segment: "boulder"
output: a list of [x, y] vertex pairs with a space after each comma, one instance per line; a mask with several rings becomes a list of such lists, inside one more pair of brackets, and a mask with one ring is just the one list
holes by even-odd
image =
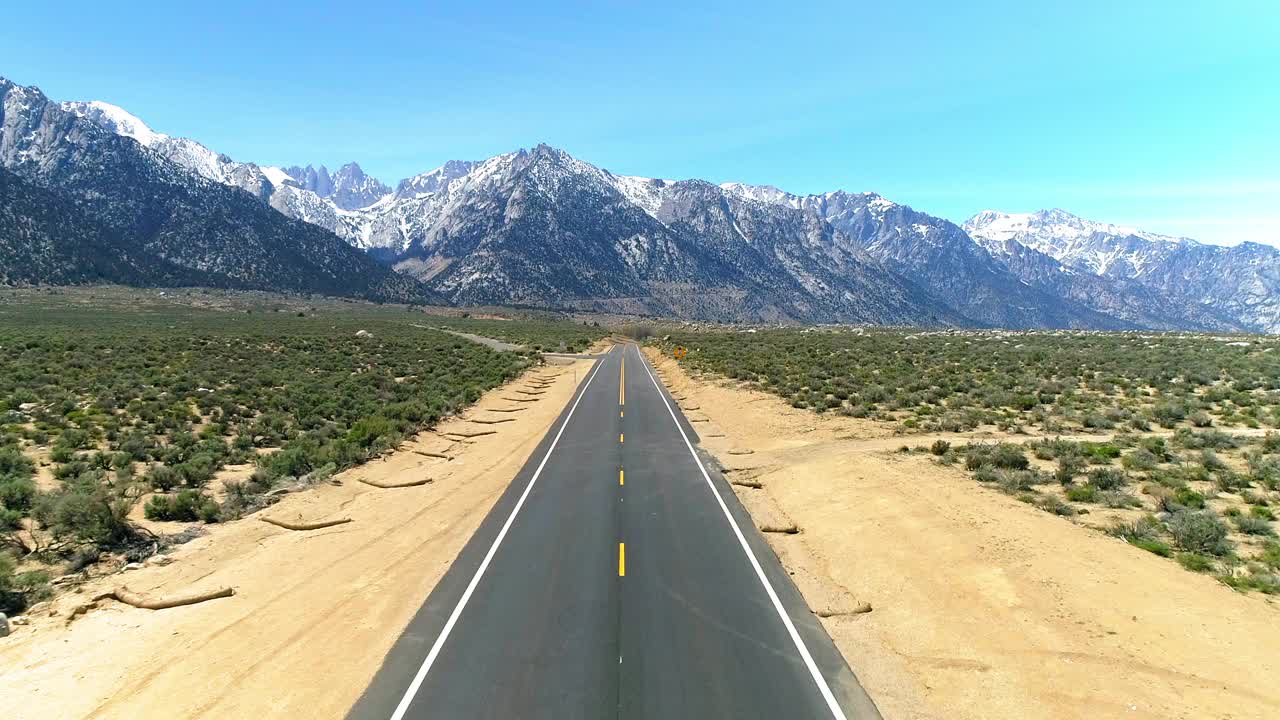
[[10, 628], [8, 619], [6, 615], [0, 612], [0, 638], [7, 637], [10, 632]]

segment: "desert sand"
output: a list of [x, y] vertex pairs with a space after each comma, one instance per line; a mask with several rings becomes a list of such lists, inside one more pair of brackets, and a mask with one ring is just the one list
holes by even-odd
[[1280, 609], [1264, 595], [1237, 593], [1212, 578], [1185, 571], [1175, 563], [982, 487], [959, 469], [941, 466], [926, 456], [893, 453], [898, 446], [928, 444], [935, 436], [894, 437], [884, 424], [793, 409], [781, 399], [723, 379], [691, 379], [675, 361], [648, 351], [689, 416], [703, 419], [694, 426], [733, 482], [761, 485], [734, 487], [759, 525], [797, 525], [800, 533], [765, 535], [815, 611], [825, 616], [824, 624], [886, 718], [1280, 718]]

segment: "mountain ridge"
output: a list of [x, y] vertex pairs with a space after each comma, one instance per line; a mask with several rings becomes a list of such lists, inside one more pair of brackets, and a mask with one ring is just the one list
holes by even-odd
[[[353, 161], [331, 173], [324, 165], [277, 167], [235, 161], [194, 141], [158, 133], [140, 119], [107, 102], [61, 102], [64, 111], [138, 145], [208, 181], [244, 191], [265, 207], [328, 232], [457, 303], [547, 305], [730, 321], [873, 322], [1042, 328], [1256, 330], [1280, 332], [1272, 254], [1264, 245], [1228, 253], [1193, 241], [1088, 221], [1058, 209], [1020, 214], [983, 211], [961, 226], [866, 191], [795, 195], [771, 186], [617, 175], [544, 144], [476, 161], [453, 161], [390, 185], [369, 176]], [[1214, 268], [1216, 284], [1197, 277], [1195, 293], [1184, 289], [1188, 267]]]
[[1004, 213], [984, 210], [966, 221], [965, 229], [972, 237], [996, 251], [1007, 250], [1009, 242], [1040, 252], [1076, 272], [1153, 292], [1172, 301], [1202, 307], [1205, 312], [1228, 318], [1244, 329], [1272, 333], [1280, 332], [1280, 249], [1256, 243], [1222, 246], [1087, 220], [1058, 209], [1026, 213]]

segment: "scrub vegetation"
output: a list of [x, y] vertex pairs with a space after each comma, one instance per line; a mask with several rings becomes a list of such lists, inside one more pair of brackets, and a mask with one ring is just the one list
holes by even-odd
[[[271, 503], [273, 489], [318, 481], [394, 448], [402, 440], [477, 400], [484, 391], [511, 379], [541, 359], [536, 351], [497, 352], [454, 335], [420, 326], [438, 319], [414, 308], [201, 291], [139, 292], [107, 288], [70, 291], [6, 291], [0, 298], [0, 611], [15, 612], [46, 595], [50, 575], [80, 569], [107, 553], [122, 561], [145, 558], [170, 528], [158, 522], [208, 523], [237, 517]], [[597, 328], [547, 320], [533, 323], [466, 321], [467, 331], [519, 341], [533, 348], [568, 344], [579, 350], [602, 332]]]
[[[793, 406], [885, 423], [903, 436], [951, 433], [902, 450], [933, 456], [940, 463], [964, 467], [978, 482], [1071, 521], [1090, 526], [1196, 572], [1210, 574], [1234, 588], [1280, 594], [1280, 545], [1276, 518], [1280, 511], [1280, 431], [1280, 341], [1271, 337], [1079, 332], [929, 332], [809, 329], [672, 333], [660, 342], [667, 351], [681, 345], [689, 351], [683, 363], [693, 371], [718, 374], [782, 396]], [[993, 440], [968, 439], [979, 432]]]
[[1232, 587], [1280, 594], [1280, 545], [1277, 541], [1277, 513], [1280, 509], [1280, 433], [1246, 436], [1217, 431], [1182, 428], [1167, 436], [1122, 434], [1101, 442], [1045, 438], [1023, 443], [971, 443], [945, 448], [920, 448], [919, 452], [933, 452], [941, 462], [961, 464], [980, 482], [1051, 513], [1074, 518], [1147, 551], [1178, 561], [1185, 569], [1211, 574]]
[[688, 351], [685, 366], [724, 375], [781, 396], [797, 407], [895, 423], [905, 432], [963, 432], [985, 427], [1014, 431], [1031, 428], [1041, 432], [1144, 431], [1182, 427], [1280, 427], [1280, 338], [1078, 332], [912, 332], [892, 330], [786, 330], [677, 332], [662, 341], [667, 350], [683, 345]]

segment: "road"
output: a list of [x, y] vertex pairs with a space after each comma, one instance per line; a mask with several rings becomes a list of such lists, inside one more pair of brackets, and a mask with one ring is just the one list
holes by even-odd
[[635, 345], [618, 345], [600, 358], [564, 411], [405, 630], [349, 716], [353, 720], [528, 718], [563, 720], [613, 718], [879, 718], [876, 709], [719, 472], [697, 446], [697, 436]]

